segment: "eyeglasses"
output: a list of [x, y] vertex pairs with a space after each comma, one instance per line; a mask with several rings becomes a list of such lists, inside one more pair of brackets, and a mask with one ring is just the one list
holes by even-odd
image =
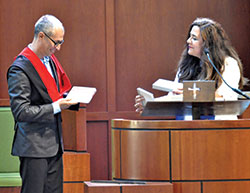
[[43, 32], [47, 38], [48, 38], [53, 42], [55, 47], [59, 46], [57, 45], [62, 45], [64, 42], [64, 40], [59, 41], [58, 39], [58, 41], [54, 41], [51, 37], [44, 32]]

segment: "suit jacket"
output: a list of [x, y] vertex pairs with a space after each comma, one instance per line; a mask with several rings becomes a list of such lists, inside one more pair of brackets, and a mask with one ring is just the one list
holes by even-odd
[[58, 151], [63, 151], [62, 131], [61, 122], [61, 113], [53, 114], [52, 100], [49, 95], [46, 88], [37, 72], [29, 60], [25, 56], [19, 55], [9, 69], [7, 75], [11, 109], [15, 120], [15, 134], [12, 149], [12, 155], [23, 157], [51, 157], [57, 154]]

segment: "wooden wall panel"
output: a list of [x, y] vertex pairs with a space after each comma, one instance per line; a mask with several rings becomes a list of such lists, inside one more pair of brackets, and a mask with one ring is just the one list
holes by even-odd
[[[134, 110], [134, 97], [136, 94], [136, 87], [142, 87], [152, 91], [157, 94], [151, 87], [152, 83], [159, 78], [174, 79], [175, 75], [175, 70], [187, 36], [187, 31], [192, 21], [197, 17], [210, 17], [221, 23], [230, 36], [244, 63], [246, 71], [246, 76], [250, 78], [249, 59], [247, 51], [250, 47], [248, 43], [243, 43], [242, 38], [247, 42], [250, 42], [249, 31], [249, 22], [247, 18], [249, 18], [249, 1], [245, 0], [239, 1], [227, 0], [223, 0], [218, 3], [217, 1], [207, 1], [193, 0], [189, 1], [183, 0], [176, 1], [154, 0], [116, 0], [115, 15], [116, 22], [115, 26], [116, 32], [116, 75], [117, 111]], [[229, 17], [233, 15], [237, 17]]]
[[0, 99], [4, 99], [8, 98], [7, 90], [6, 75], [7, 68], [12, 62], [14, 57], [28, 44], [32, 41], [34, 24], [40, 16], [47, 13], [52, 14], [59, 18], [63, 23], [66, 31], [64, 39], [65, 41], [60, 50], [56, 55], [67, 73], [73, 85], [86, 86], [92, 86], [96, 87], [98, 91], [92, 102], [88, 107], [88, 111], [106, 111], [106, 98], [107, 94], [106, 85], [106, 64], [105, 31], [105, 0], [75, 0], [77, 1], [58, 0], [52, 1], [48, 0], [44, 0], [42, 4], [39, 0], [35, 0], [31, 2], [27, 1], [21, 1], [17, 2], [13, 0], [3, 0], [1, 1], [0, 12], [1, 24], [0, 31], [2, 35], [0, 39], [1, 44], [0, 48], [1, 52], [0, 62], [1, 66], [1, 83], [0, 88], [3, 92], [0, 92]]
[[0, 33], [5, 35], [0, 35], [0, 63], [1, 67], [0, 78], [0, 99], [8, 99], [7, 88], [6, 73], [9, 65], [13, 62], [14, 58], [23, 48], [28, 43], [32, 40], [33, 36], [33, 28], [36, 18], [34, 14], [30, 15], [26, 14], [26, 8], [28, 8], [29, 2], [25, 3], [20, 3], [20, 4], [13, 0], [8, 1], [4, 0], [0, 2]]
[[110, 153], [109, 146], [110, 148], [109, 139], [109, 133], [108, 126], [106, 122], [88, 122], [87, 127], [87, 141], [88, 151], [90, 154], [91, 166], [90, 164], [91, 170], [91, 179], [95, 179], [100, 180], [109, 178], [109, 158]]
[[173, 185], [171, 183], [163, 182], [148, 182], [144, 185], [124, 185], [122, 188], [122, 192], [125, 193], [157, 193], [155, 192], [162, 193], [173, 193]]
[[82, 182], [78, 183], [64, 183], [63, 186], [63, 193], [84, 193], [84, 183]]
[[64, 181], [67, 182], [72, 182], [72, 183], [76, 182], [85, 181], [89, 181], [90, 179], [90, 154], [88, 153], [70, 152], [66, 152], [63, 154], [64, 172]]
[[249, 193], [250, 191], [250, 182], [248, 181], [229, 181], [227, 182], [204, 182], [203, 187], [203, 193], [223, 193], [221, 192], [230, 193]]
[[84, 0], [70, 1], [64, 0], [65, 5], [61, 5], [63, 12], [62, 20], [65, 24], [66, 31], [65, 40], [65, 45], [58, 55], [68, 74], [73, 85], [88, 86], [97, 87], [97, 92], [93, 99], [87, 108], [87, 112], [106, 111], [107, 98], [106, 71], [106, 58], [105, 25], [105, 0]]
[[202, 193], [201, 190], [201, 183], [199, 182], [175, 182], [173, 183], [174, 187], [174, 193]]
[[191, 131], [172, 131], [172, 162], [173, 180], [189, 180], [194, 179], [199, 180], [242, 179], [250, 179], [249, 173], [250, 169], [249, 163], [250, 159], [250, 149], [248, 148], [250, 139], [250, 130], [237, 130], [233, 130]]

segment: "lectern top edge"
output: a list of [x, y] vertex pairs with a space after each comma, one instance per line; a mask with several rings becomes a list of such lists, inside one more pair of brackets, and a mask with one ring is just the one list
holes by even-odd
[[214, 115], [212, 116], [221, 115], [234, 115], [238, 116], [242, 114], [248, 107], [250, 103], [250, 100], [237, 100], [233, 101], [212, 101], [208, 102], [196, 101], [191, 102], [171, 101], [166, 101], [168, 102], [161, 101], [157, 101], [147, 102], [147, 103], [142, 113], [142, 116], [187, 116]]

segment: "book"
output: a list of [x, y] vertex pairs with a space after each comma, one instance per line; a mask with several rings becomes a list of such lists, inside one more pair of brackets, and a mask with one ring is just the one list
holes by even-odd
[[92, 99], [96, 92], [97, 91], [96, 88], [92, 87], [73, 86], [69, 93], [68, 94], [66, 98], [69, 98], [76, 102], [88, 104]]
[[152, 84], [152, 88], [155, 89], [167, 92], [171, 92], [176, 89], [183, 89], [183, 83], [181, 83], [173, 81], [163, 79], [159, 79]]
[[170, 94], [166, 95], [156, 98], [155, 99], [154, 94], [144, 89], [139, 87], [138, 89], [137, 87], [137, 93], [142, 96], [143, 96], [145, 100], [143, 102], [142, 100], [142, 105], [145, 106], [147, 102], [157, 101], [158, 102], [175, 101], [182, 101], [183, 99], [183, 95], [178, 95]]
[[138, 89], [137, 87], [137, 93], [142, 96], [143, 96], [145, 100], [143, 102], [142, 100], [142, 105], [145, 106], [148, 101], [154, 101], [154, 94], [144, 89], [139, 87]]

